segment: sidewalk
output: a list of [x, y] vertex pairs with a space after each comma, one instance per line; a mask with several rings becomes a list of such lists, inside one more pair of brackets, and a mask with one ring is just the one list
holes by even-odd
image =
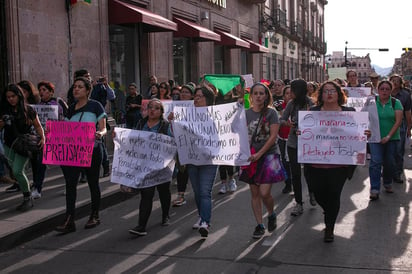
[[[22, 201], [22, 192], [6, 193], [5, 189], [11, 185], [0, 184], [0, 243], [0, 251], [3, 251], [25, 242], [33, 239], [53, 230], [55, 226], [59, 224], [64, 220], [65, 212], [65, 197], [63, 193], [65, 188], [65, 184], [61, 169], [57, 166], [49, 166], [46, 172], [46, 177], [41, 199], [34, 200], [34, 208], [26, 212], [22, 213], [15, 209]], [[101, 205], [102, 210], [127, 199], [130, 195], [120, 192], [117, 184], [110, 183], [110, 177], [100, 179], [102, 196]], [[90, 196], [87, 182], [78, 185], [76, 209], [76, 219], [79, 219], [90, 214]], [[29, 170], [28, 176], [30, 180], [31, 175]]]

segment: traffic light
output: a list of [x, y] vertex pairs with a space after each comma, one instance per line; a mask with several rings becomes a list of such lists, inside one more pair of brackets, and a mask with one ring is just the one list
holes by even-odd
[[406, 52], [407, 52], [411, 50], [412, 50], [412, 48], [408, 47], [404, 48], [401, 49]]

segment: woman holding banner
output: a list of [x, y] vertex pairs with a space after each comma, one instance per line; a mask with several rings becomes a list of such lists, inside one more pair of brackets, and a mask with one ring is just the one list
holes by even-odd
[[[276, 229], [276, 215], [274, 211], [274, 201], [271, 192], [272, 184], [276, 182], [272, 180], [272, 172], [266, 168], [263, 162], [269, 155], [280, 154], [279, 148], [276, 142], [279, 129], [279, 122], [277, 112], [272, 107], [272, 96], [268, 87], [262, 83], [255, 83], [250, 90], [250, 97], [251, 107], [246, 112], [246, 118], [248, 127], [249, 139], [251, 150], [251, 156], [248, 160], [252, 163], [247, 167], [243, 167], [240, 179], [248, 183], [251, 194], [251, 202], [252, 208], [257, 224], [253, 233], [253, 238], [260, 239], [265, 233], [265, 227], [263, 222], [262, 201], [266, 208], [268, 215], [268, 231], [271, 232]], [[257, 182], [255, 174], [265, 174], [261, 181]]]
[[[129, 230], [129, 233], [140, 236], [147, 235], [146, 227], [152, 210], [153, 200], [156, 187], [158, 192], [162, 210], [162, 219], [161, 226], [169, 226], [169, 212], [171, 200], [171, 194], [170, 189], [171, 177], [170, 180], [165, 182], [161, 182], [157, 185], [139, 189], [140, 190], [141, 198], [139, 208], [139, 216], [138, 225], [134, 228]], [[148, 116], [138, 122], [136, 129], [139, 130], [152, 132], [172, 136], [169, 122], [163, 118], [164, 111], [164, 107], [162, 103], [159, 99], [151, 99], [148, 104]]]
[[40, 137], [39, 146], [42, 147], [44, 143], [44, 133], [37, 114], [34, 109], [24, 102], [25, 101], [22, 89], [17, 84], [9, 84], [2, 96], [0, 106], [0, 129], [4, 129], [4, 145], [5, 155], [12, 168], [13, 173], [19, 185], [19, 189], [23, 192], [23, 203], [17, 207], [17, 210], [22, 211], [27, 211], [33, 207], [29, 181], [24, 171], [27, 163], [29, 159], [28, 155], [22, 155], [16, 152], [13, 148], [15, 141], [18, 137], [20, 135], [32, 132], [33, 127]]
[[[310, 184], [314, 193], [316, 200], [324, 211], [324, 220], [326, 228], [324, 234], [324, 242], [333, 242], [334, 238], [334, 228], [336, 220], [340, 207], [340, 197], [345, 182], [349, 175], [348, 171], [353, 170], [352, 166], [337, 164], [305, 164], [308, 174], [306, 178]], [[355, 111], [355, 109], [351, 107], [345, 107], [346, 99], [345, 94], [339, 85], [332, 81], [327, 81], [320, 86], [317, 100], [318, 105], [309, 109], [312, 111]], [[370, 132], [365, 130], [365, 135], [369, 136]], [[296, 133], [299, 135], [299, 131]]]
[[[175, 200], [173, 200], [172, 204], [174, 207], [178, 207], [183, 205], [186, 204], [186, 200], [184, 196], [186, 191], [188, 181], [189, 177], [188, 173], [187, 168], [185, 165], [181, 165], [179, 162], [178, 156], [177, 158], [176, 164], [178, 171], [176, 176], [177, 186], [177, 196]], [[194, 84], [189, 83], [184, 85], [183, 85], [180, 90], [179, 100], [184, 101], [189, 101], [193, 100], [193, 98], [195, 86]]]
[[[46, 105], [51, 106], [57, 106], [58, 110], [58, 114], [57, 119], [60, 120], [64, 120], [64, 114], [68, 108], [66, 104], [61, 98], [57, 98], [53, 97], [55, 88], [54, 84], [48, 81], [42, 81], [38, 83], [37, 87], [40, 93], [41, 100], [39, 105], [46, 106]], [[33, 199], [37, 199], [41, 198], [41, 194], [47, 166], [42, 163], [43, 154], [41, 150], [37, 155], [36, 159], [35, 159], [37, 163], [34, 166], [32, 163], [32, 169], [37, 168], [36, 172], [33, 172], [33, 186], [32, 195]], [[46, 125], [42, 125], [43, 127]]]
[[101, 194], [99, 186], [99, 180], [100, 168], [103, 156], [102, 137], [107, 133], [106, 126], [106, 114], [102, 105], [98, 102], [89, 98], [92, 86], [90, 81], [82, 76], [75, 79], [73, 86], [73, 95], [76, 101], [69, 108], [66, 120], [76, 122], [92, 122], [96, 124], [95, 143], [93, 148], [91, 166], [87, 168], [74, 166], [62, 166], [62, 168], [66, 183], [66, 215], [64, 223], [56, 227], [55, 231], [65, 234], [76, 231], [75, 222], [75, 207], [77, 190], [77, 186], [81, 171], [84, 170], [86, 174], [91, 196], [91, 213], [88, 221], [85, 226], [85, 229], [92, 228], [100, 224], [99, 211]]
[[[198, 221], [192, 226], [193, 229], [197, 229], [202, 237], [206, 237], [208, 236], [211, 219], [212, 207], [212, 190], [217, 171], [217, 165], [198, 165], [188, 164], [187, 167], [189, 176], [193, 189], [199, 217]], [[214, 105], [215, 101], [215, 94], [211, 88], [207, 86], [197, 86], [194, 91], [194, 107], [205, 107]]]

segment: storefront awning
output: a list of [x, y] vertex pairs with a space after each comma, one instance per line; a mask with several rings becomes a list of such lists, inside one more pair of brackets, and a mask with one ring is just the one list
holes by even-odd
[[222, 31], [216, 31], [221, 37], [221, 41], [216, 43], [233, 48], [244, 48], [248, 49], [250, 48], [250, 44], [247, 42], [229, 33]]
[[206, 28], [192, 22], [188, 21], [178, 18], [174, 18], [173, 21], [177, 23], [178, 29], [174, 34], [175, 37], [189, 37], [193, 38], [197, 41], [221, 41], [221, 39], [220, 35]]
[[116, 0], [109, 0], [108, 12], [109, 14], [109, 24], [128, 24], [141, 23], [143, 26], [143, 32], [153, 32], [176, 31], [177, 29], [177, 24], [170, 20], [154, 13], [153, 13], [146, 9], [130, 4], [126, 3]]
[[243, 39], [250, 44], [250, 46], [249, 51], [253, 53], [269, 53], [270, 51], [269, 49], [264, 46], [257, 43], [248, 39]]

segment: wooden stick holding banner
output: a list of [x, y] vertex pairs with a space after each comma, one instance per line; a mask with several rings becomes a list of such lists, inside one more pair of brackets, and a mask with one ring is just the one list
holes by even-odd
[[208, 165], [208, 164], [221, 165], [241, 166], [251, 164], [247, 161], [250, 156], [250, 147], [248, 141], [248, 135], [245, 112], [243, 106], [236, 103], [227, 104], [205, 107], [174, 107], [174, 115], [173, 128], [179, 156], [179, 161], [183, 164]]
[[366, 158], [366, 149], [367, 137], [364, 133], [368, 128], [368, 113], [364, 112], [344, 111], [299, 111], [299, 118], [298, 127], [301, 133], [298, 137], [298, 163], [336, 164], [364, 165]]
[[43, 164], [72, 166], [89, 167], [90, 168], [95, 140], [96, 125], [92, 122], [79, 122], [57, 121], [46, 121], [46, 136], [45, 144], [43, 148]]
[[114, 150], [111, 181], [116, 183], [134, 188], [144, 188], [171, 181], [175, 165], [176, 147], [175, 141], [172, 137], [162, 134], [144, 131], [134, 130], [115, 127]]

